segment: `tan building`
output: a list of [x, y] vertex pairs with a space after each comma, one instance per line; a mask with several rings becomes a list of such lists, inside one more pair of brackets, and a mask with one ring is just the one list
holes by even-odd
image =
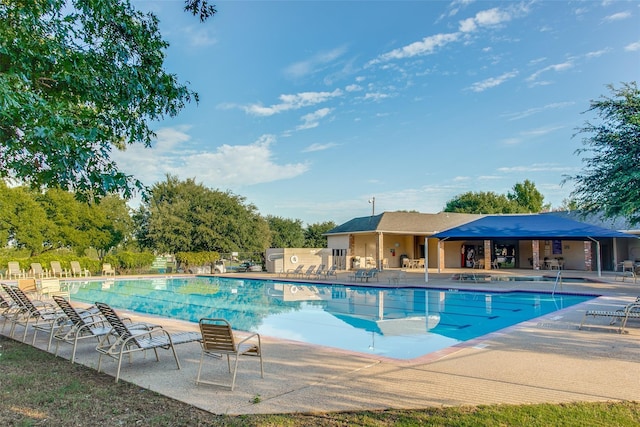
[[346, 269], [367, 268], [423, 268], [427, 265], [432, 268], [479, 268], [483, 269], [500, 268], [595, 270], [613, 270], [624, 260], [630, 259], [640, 264], [640, 241], [632, 234], [574, 220], [564, 213], [505, 215], [484, 215], [445, 213], [430, 214], [399, 212], [385, 212], [378, 215], [355, 218], [327, 232], [329, 251], [341, 260]]

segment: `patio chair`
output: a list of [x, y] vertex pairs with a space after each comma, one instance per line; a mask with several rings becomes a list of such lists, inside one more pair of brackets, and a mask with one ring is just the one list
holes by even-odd
[[19, 262], [14, 261], [10, 261], [7, 265], [7, 269], [6, 274], [8, 279], [14, 279], [21, 278], [25, 277], [25, 273], [23, 269], [20, 268]]
[[[118, 383], [123, 356], [140, 351], [153, 350], [157, 361], [159, 361], [157, 348], [171, 349], [178, 369], [182, 369], [175, 349], [175, 345], [202, 340], [201, 334], [197, 332], [184, 332], [171, 334], [159, 326], [149, 330], [141, 329], [133, 329], [128, 326], [124, 322], [109, 305], [96, 301], [96, 306], [112, 328], [111, 332], [102, 337], [96, 348], [100, 354], [97, 371], [100, 372], [102, 359], [104, 355], [117, 359], [117, 369], [115, 379]], [[110, 342], [113, 337], [115, 342]]]
[[325, 264], [320, 264], [322, 265], [319, 265], [315, 272], [312, 275], [316, 277], [318, 279], [322, 276], [326, 274], [327, 271], [326, 266]]
[[110, 263], [104, 263], [102, 269], [102, 275], [105, 276], [113, 276], [115, 277], [116, 272], [114, 268], [112, 267]]
[[285, 277], [289, 277], [289, 275], [293, 275], [291, 276], [296, 277], [304, 272], [302, 272], [302, 271], [304, 267], [303, 263], [302, 265], [298, 265], [295, 269], [291, 269], [287, 270]]
[[7, 320], [10, 320], [16, 313], [21, 308], [13, 302], [13, 300], [9, 295], [6, 299], [1, 293], [0, 295], [0, 315], [3, 319], [2, 331], [4, 331]]
[[[55, 355], [57, 356], [60, 342], [65, 342], [73, 345], [71, 359], [71, 363], [74, 363], [78, 341], [87, 338], [95, 338], [99, 341], [100, 338], [111, 332], [112, 328], [108, 321], [104, 318], [98, 308], [94, 306], [84, 309], [78, 309], [71, 305], [69, 301], [59, 295], [54, 295], [53, 300], [69, 319], [69, 323], [54, 333], [54, 338], [56, 341]], [[160, 326], [144, 322], [132, 323], [129, 318], [122, 318], [122, 322], [126, 322], [129, 329], [139, 329], [150, 330]]]
[[400, 281], [405, 281], [406, 279], [406, 272], [402, 270], [400, 270], [395, 274], [388, 278], [389, 284], [396, 284], [396, 285], [400, 283]]
[[634, 261], [630, 260], [624, 260], [622, 263], [622, 272], [631, 271], [629, 272], [635, 273], [635, 266]]
[[578, 329], [582, 329], [585, 321], [588, 316], [597, 317], [612, 317], [612, 321], [608, 324], [612, 325], [620, 320], [621, 324], [618, 330], [619, 333], [623, 333], [629, 319], [640, 319], [640, 297], [638, 297], [634, 303], [628, 304], [621, 309], [608, 311], [606, 310], [586, 310], [581, 323]]
[[17, 287], [20, 289], [32, 298], [39, 299], [40, 295], [36, 280], [35, 278], [22, 278], [17, 280]]
[[56, 278], [44, 278], [40, 280], [40, 285], [39, 292], [42, 297], [46, 297], [50, 298], [56, 295], [65, 297], [68, 300], [70, 300], [70, 293], [68, 285], [60, 282], [60, 279]]
[[84, 268], [85, 269], [81, 268], [80, 263], [77, 261], [71, 261], [70, 264], [70, 275], [73, 277], [88, 277], [89, 273], [88, 269]]
[[330, 278], [328, 277], [332, 277], [337, 279], [337, 265], [333, 265], [329, 270], [328, 269], [324, 275], [325, 280]]
[[377, 281], [379, 281], [378, 271], [376, 268], [372, 268], [368, 270], [367, 270], [365, 274], [364, 278], [366, 282], [369, 282], [369, 279], [374, 279]]
[[[255, 333], [249, 335], [237, 342], [235, 338], [230, 324], [227, 320], [218, 318], [202, 318], [199, 322], [202, 338], [202, 349], [196, 384], [206, 384], [230, 387], [231, 391], [234, 390], [238, 365], [239, 356], [245, 356], [258, 357], [260, 361], [261, 378], [264, 378], [264, 371], [261, 344], [260, 335]], [[232, 373], [232, 378], [231, 385], [204, 380], [200, 379], [205, 356], [210, 356], [218, 358], [224, 355], [228, 356], [227, 358], [229, 373]], [[236, 358], [232, 372], [230, 358], [233, 354]]]
[[300, 277], [303, 278], [309, 278], [314, 274], [316, 269], [316, 265], [310, 265], [305, 272], [300, 274]]
[[60, 262], [58, 261], [52, 261], [50, 262], [51, 270], [51, 276], [54, 277], [68, 277], [68, 272], [67, 270], [62, 268]]
[[31, 345], [35, 345], [37, 332], [41, 331], [49, 333], [49, 338], [47, 351], [50, 349], [54, 333], [63, 323], [66, 319], [63, 312], [59, 311], [51, 304], [36, 300], [32, 300], [21, 290], [17, 287], [2, 284], [2, 288], [14, 301], [19, 308], [15, 313], [10, 320], [12, 324], [9, 337], [13, 338], [17, 324], [24, 327], [22, 341], [26, 342], [27, 333], [30, 325], [34, 328], [34, 333]]
[[358, 269], [354, 274], [354, 275], [349, 276], [350, 280], [353, 281], [359, 281], [357, 280], [363, 281], [367, 276], [367, 270], [365, 269]]
[[48, 277], [49, 275], [48, 271], [44, 269], [43, 268], [41, 264], [42, 263], [31, 263], [31, 265], [30, 276], [37, 279], [39, 278]]

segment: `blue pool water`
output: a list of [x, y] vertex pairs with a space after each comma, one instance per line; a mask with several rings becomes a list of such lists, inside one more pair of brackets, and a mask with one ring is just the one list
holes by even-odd
[[118, 308], [195, 322], [204, 317], [223, 317], [230, 321], [235, 329], [256, 332], [264, 335], [400, 359], [412, 359], [563, 308], [589, 300], [590, 296], [517, 292], [510, 293], [454, 291], [406, 288], [390, 289], [331, 284], [324, 285], [218, 277], [197, 277], [94, 281], [74, 285], [72, 300], [93, 304], [98, 300]]

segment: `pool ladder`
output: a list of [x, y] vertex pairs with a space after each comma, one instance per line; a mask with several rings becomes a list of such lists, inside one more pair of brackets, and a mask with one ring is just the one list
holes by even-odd
[[552, 296], [554, 296], [557, 288], [558, 284], [560, 284], [560, 290], [562, 290], [562, 271], [560, 270], [558, 270], [557, 275], [555, 281], [554, 287], [552, 292]]

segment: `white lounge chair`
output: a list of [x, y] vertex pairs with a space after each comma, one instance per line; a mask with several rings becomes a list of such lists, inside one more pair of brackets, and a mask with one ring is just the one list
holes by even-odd
[[112, 267], [110, 263], [104, 263], [102, 269], [102, 275], [105, 276], [115, 276], [116, 272], [114, 268]]
[[303, 271], [304, 265], [302, 264], [293, 269], [290, 269], [286, 271], [285, 277], [289, 277], [289, 275], [296, 277], [302, 274], [303, 274]]
[[618, 321], [622, 321], [618, 330], [619, 333], [623, 333], [629, 319], [640, 319], [640, 297], [638, 297], [634, 303], [631, 303], [620, 309], [608, 311], [609, 310], [587, 310], [584, 315], [581, 323], [578, 329], [582, 329], [586, 319], [588, 316], [597, 317], [607, 317], [612, 318], [610, 325], [612, 325]]
[[14, 261], [10, 261], [7, 265], [8, 266], [6, 274], [8, 279], [15, 279], [25, 277], [25, 273], [23, 269], [20, 268], [19, 262]]
[[68, 272], [66, 269], [62, 269], [61, 265], [59, 261], [52, 261], [50, 262], [51, 270], [51, 276], [54, 277], [68, 277]]
[[202, 340], [201, 334], [196, 332], [183, 332], [171, 334], [159, 326], [149, 330], [141, 329], [132, 329], [127, 325], [123, 321], [110, 306], [104, 303], [96, 302], [96, 306], [112, 328], [111, 332], [103, 337], [96, 348], [100, 355], [97, 369], [100, 373], [102, 359], [104, 355], [117, 359], [117, 369], [115, 379], [118, 383], [122, 360], [126, 354], [130, 357], [133, 352], [153, 350], [158, 361], [157, 348], [169, 349], [172, 351], [178, 369], [182, 369], [175, 349], [175, 345]]
[[70, 264], [70, 273], [72, 277], [88, 277], [89, 273], [88, 269], [85, 268], [83, 269], [78, 261], [71, 261]]
[[33, 277], [37, 279], [39, 278], [48, 277], [49, 275], [48, 271], [44, 269], [43, 268], [41, 264], [42, 263], [31, 263], [31, 268], [30, 273], [31, 277]]

